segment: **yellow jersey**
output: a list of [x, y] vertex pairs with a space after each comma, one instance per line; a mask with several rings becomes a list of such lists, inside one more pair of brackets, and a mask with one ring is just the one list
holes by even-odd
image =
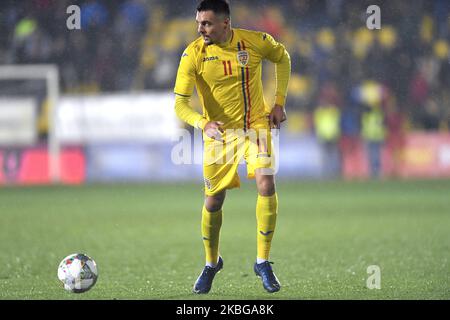
[[[275, 103], [284, 106], [290, 73], [290, 58], [284, 46], [267, 33], [233, 28], [230, 39], [225, 43], [205, 45], [202, 36], [192, 42], [183, 53], [179, 65], [174, 91], [176, 98], [175, 111], [180, 118], [191, 125], [203, 129], [208, 121], [220, 121], [224, 123], [223, 129], [249, 129], [262, 118], [266, 117], [270, 110], [265, 101], [263, 93], [262, 74], [262, 62], [265, 58], [276, 64], [276, 74], [277, 86]], [[203, 115], [195, 112], [189, 104], [189, 99], [193, 92], [195, 85], [203, 110]]]

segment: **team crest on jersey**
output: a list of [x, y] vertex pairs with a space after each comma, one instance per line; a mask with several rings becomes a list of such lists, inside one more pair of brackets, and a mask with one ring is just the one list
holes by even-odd
[[204, 179], [205, 185], [208, 190], [212, 189], [211, 188], [211, 183], [209, 179], [205, 178]]
[[249, 55], [248, 51], [242, 50], [243, 51], [238, 51], [237, 56], [237, 57], [239, 64], [243, 67], [247, 66], [247, 65], [249, 61]]

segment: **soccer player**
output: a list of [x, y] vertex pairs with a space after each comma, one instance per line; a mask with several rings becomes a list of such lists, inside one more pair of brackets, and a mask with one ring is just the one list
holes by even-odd
[[[255, 178], [258, 192], [256, 207], [257, 229], [257, 255], [254, 271], [262, 280], [263, 286], [267, 292], [278, 292], [281, 286], [272, 269], [269, 254], [277, 220], [278, 203], [274, 175], [274, 155], [272, 151], [271, 128], [278, 128], [286, 118], [284, 107], [291, 66], [289, 55], [284, 46], [267, 33], [234, 28], [231, 25], [229, 3], [225, 0], [203, 0], [198, 4], [196, 18], [200, 36], [187, 47], [181, 57], [174, 90], [176, 96], [175, 111], [179, 118], [196, 128], [203, 130], [204, 149], [203, 156], [205, 191], [205, 200], [202, 212], [201, 228], [206, 258], [206, 265], [194, 285], [193, 291], [200, 294], [209, 292], [215, 275], [223, 268], [223, 260], [219, 253], [219, 238], [222, 221], [222, 209], [227, 189], [239, 187], [240, 183], [237, 168], [241, 158], [246, 159], [248, 178]], [[276, 89], [274, 106], [269, 108], [263, 97], [262, 74], [262, 62], [265, 58], [276, 65]], [[203, 108], [203, 114], [194, 111], [190, 104], [190, 98], [193, 92], [195, 86]]]

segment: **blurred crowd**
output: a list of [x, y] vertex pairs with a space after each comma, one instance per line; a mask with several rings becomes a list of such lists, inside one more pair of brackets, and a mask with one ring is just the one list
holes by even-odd
[[[82, 1], [29, 0], [25, 1], [2, 1], [0, 24], [2, 29], [7, 31], [0, 34], [0, 63], [18, 64], [29, 63], [56, 63], [60, 68], [62, 87], [64, 91], [106, 91], [125, 90], [130, 88], [134, 74], [139, 62], [139, 54], [142, 40], [146, 30], [151, 1], [138, 0], [120, 1], [104, 1], [90, 0]], [[68, 30], [66, 23], [70, 15], [66, 9], [73, 4], [80, 6], [81, 20], [81, 30]]]
[[[400, 132], [405, 126], [427, 130], [448, 130], [450, 119], [450, 62], [449, 54], [450, 32], [450, 0], [426, 0], [381, 2], [381, 30], [369, 30], [366, 26], [366, 8], [378, 1], [322, 0], [247, 0], [232, 2], [232, 26], [266, 31], [286, 45], [292, 59], [292, 70], [287, 109], [294, 114], [289, 126], [294, 130], [314, 130], [323, 141], [334, 141], [343, 136], [359, 135], [374, 140], [383, 139], [390, 132]], [[80, 93], [172, 89], [180, 55], [187, 44], [196, 38], [195, 9], [197, 1], [169, 0], [31, 0], [23, 1], [3, 0], [0, 10], [0, 64], [53, 63], [59, 64], [62, 90], [66, 93]], [[68, 30], [66, 24], [69, 14], [65, 11], [72, 3], [81, 7], [81, 30]], [[266, 68], [265, 79], [269, 100], [274, 87], [273, 68]]]

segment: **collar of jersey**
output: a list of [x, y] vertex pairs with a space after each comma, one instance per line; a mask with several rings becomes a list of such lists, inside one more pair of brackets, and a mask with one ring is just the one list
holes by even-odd
[[221, 48], [224, 48], [230, 46], [234, 38], [234, 30], [232, 27], [231, 31], [231, 35], [230, 40], [227, 41], [222, 43], [214, 44]]

